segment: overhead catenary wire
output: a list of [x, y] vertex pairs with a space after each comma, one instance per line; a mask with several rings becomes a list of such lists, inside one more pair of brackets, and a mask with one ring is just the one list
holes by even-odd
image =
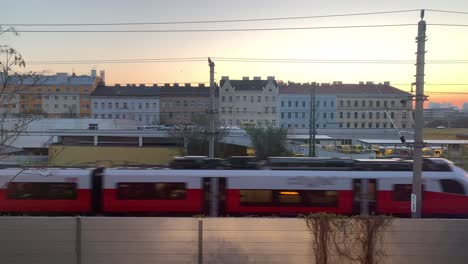
[[292, 20], [303, 19], [329, 18], [334, 17], [364, 16], [371, 15], [394, 14], [398, 13], [419, 12], [419, 9], [409, 9], [405, 10], [396, 10], [386, 11], [370, 12], [354, 13], [332, 14], [321, 15], [303, 16], [274, 17], [268, 18], [260, 18], [238, 19], [210, 20], [203, 20], [181, 21], [168, 21], [146, 22], [122, 22], [100, 23], [4, 23], [0, 24], [4, 26], [12, 26], [43, 27], [43, 26], [50, 27], [59, 27], [82, 26], [123, 26], [146, 25], [161, 25], [184, 24], [196, 24], [219, 23], [249, 22], [270, 21]]
[[327, 26], [294, 27], [281, 27], [259, 28], [233, 28], [225, 29], [227, 28], [219, 29], [156, 29], [122, 30], [20, 30], [15, 30], [15, 32], [20, 33], [186, 33], [209, 32], [238, 32], [261, 31], [280, 31], [303, 30], [339, 29], [366, 28], [398, 27], [404, 27], [415, 26], [418, 24], [410, 23], [401, 23], [399, 24], [382, 24], [360, 25], [349, 25]]

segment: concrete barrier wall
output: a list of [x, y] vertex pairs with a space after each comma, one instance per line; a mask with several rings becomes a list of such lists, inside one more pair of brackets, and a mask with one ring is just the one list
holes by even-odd
[[[49, 218], [15, 217], [0, 217], [0, 255], [3, 263], [70, 263], [87, 264], [96, 263], [109, 264], [132, 263], [198, 263], [199, 251], [202, 250], [203, 263], [314, 263], [313, 239], [303, 220], [290, 218], [232, 218], [202, 219], [202, 243], [199, 234], [199, 220], [195, 218], [107, 218], [103, 217], [73, 218], [53, 217]], [[395, 219], [384, 235], [385, 256], [382, 263], [394, 264], [399, 263], [452, 263], [468, 263], [468, 220], [428, 219], [423, 220]], [[334, 264], [338, 262], [336, 256], [330, 256]], [[350, 263], [348, 260], [340, 263]]]

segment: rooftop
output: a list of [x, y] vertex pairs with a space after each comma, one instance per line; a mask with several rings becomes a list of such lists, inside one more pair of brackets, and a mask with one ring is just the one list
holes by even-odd
[[385, 94], [402, 95], [406, 95], [410, 96], [411, 94], [407, 92], [401, 90], [386, 83], [384, 84], [365, 83], [353, 84], [345, 84], [341, 83], [323, 84], [314, 84], [286, 83], [280, 84], [279, 89], [279, 94], [308, 94], [312, 93], [315, 87], [315, 94]]
[[259, 77], [254, 77], [253, 81], [245, 77], [241, 80], [231, 80], [227, 77], [223, 77], [221, 81], [220, 82], [220, 87], [223, 87], [226, 82], [229, 82], [233, 88], [234, 87], [237, 90], [262, 90], [270, 81], [274, 84], [272, 85], [278, 86], [277, 82], [273, 77], [269, 77], [265, 80], [260, 79]]
[[149, 87], [143, 86], [145, 87], [139, 86], [106, 86], [102, 85], [97, 87], [91, 95], [92, 96], [120, 96], [129, 97], [133, 96], [137, 97], [144, 96], [159, 96], [161, 88], [149, 86]]

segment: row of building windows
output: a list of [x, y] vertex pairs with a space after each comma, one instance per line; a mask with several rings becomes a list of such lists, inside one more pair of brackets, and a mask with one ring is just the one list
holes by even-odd
[[[194, 101], [189, 102], [184, 100], [184, 101], [165, 102], [161, 102], [161, 105], [165, 107], [197, 107], [197, 104], [199, 108], [204, 107], [209, 108], [209, 102], [198, 102], [198, 104]], [[217, 105], [216, 102], [215, 105]]]
[[[299, 101], [295, 100], [297, 101], [281, 101], [281, 107], [300, 107], [304, 108], [310, 104], [310, 101]], [[335, 105], [335, 101], [331, 100], [333, 101], [315, 101], [315, 107], [329, 107], [327, 106], [334, 107]]]
[[[128, 108], [128, 104], [127, 102], [123, 102], [121, 105], [119, 102], [115, 102], [115, 104], [111, 102], [108, 102], [107, 104], [107, 108], [106, 107], [106, 103], [102, 102], [100, 104], [102, 109], [113, 109], [114, 104], [115, 105], [115, 109], [130, 109]], [[145, 106], [145, 109], [149, 109], [151, 108], [151, 104], [147, 102], [148, 103], [142, 104], [144, 103], [138, 103], [138, 109], [143, 109], [143, 106]], [[157, 108], [157, 103], [152, 103], [152, 108], [155, 109]], [[94, 102], [94, 109], [98, 109], [98, 103], [96, 102]], [[135, 108], [135, 104], [133, 103], [131, 103], [131, 109], [134, 110]]]
[[221, 120], [221, 125], [225, 126], [227, 125], [232, 126], [236, 125], [237, 126], [241, 126], [241, 124], [252, 123], [250, 124], [255, 124], [259, 127], [265, 126], [266, 127], [276, 127], [277, 125], [277, 121], [275, 120], [267, 120], [261, 121], [263, 120], [257, 120], [256, 122], [253, 120], [245, 120], [247, 119], [242, 120], [236, 119], [237, 120], [228, 119], [230, 120], [222, 119]]
[[[77, 107], [77, 105], [75, 104], [63, 104], [63, 108], [69, 108], [76, 109]], [[42, 105], [40, 104], [34, 104], [33, 106], [35, 110], [39, 110], [42, 109]], [[21, 109], [25, 110], [28, 109], [29, 109], [29, 105], [25, 104], [21, 104]], [[58, 104], [54, 104], [53, 107], [54, 109], [58, 109], [60, 105]], [[83, 108], [89, 109], [89, 105], [83, 105]], [[45, 108], [49, 108], [49, 104], [45, 104], [44, 107]], [[13, 108], [16, 108], [16, 105], [13, 105]]]
[[[252, 103], [256, 102], [257, 103], [261, 103], [262, 101], [262, 96], [235, 96], [235, 98], [232, 96], [223, 96], [225, 95], [221, 96], [221, 102], [233, 102], [234, 98], [235, 100], [235, 102], [240, 102], [242, 97], [242, 101], [245, 102], [247, 102], [250, 98], [250, 102]], [[263, 98], [263, 102], [267, 103], [271, 101], [272, 102], [276, 102], [276, 96], [268, 96], [264, 96]]]
[[[46, 100], [53, 100], [51, 99], [59, 100], [60, 96], [56, 95], [53, 96], [47, 95], [42, 96], [40, 95], [31, 96], [31, 97], [27, 95], [21, 95], [21, 99], [23, 100], [27, 100], [32, 99], [30, 100], [36, 99], [40, 99], [42, 98]], [[65, 95], [61, 97], [64, 100], [78, 100], [78, 96], [74, 95]], [[82, 99], [89, 99], [89, 96], [82, 95]]]
[[[371, 122], [363, 122], [359, 123], [357, 122], [351, 123], [349, 122], [345, 123], [341, 123], [341, 121], [339, 124], [339, 128], [394, 128], [394, 124], [392, 123], [388, 123], [384, 122], [382, 123], [376, 122], [377, 123]], [[411, 128], [407, 125], [408, 124], [404, 122], [402, 123], [401, 124], [401, 128]], [[414, 125], [411, 125], [411, 127], [414, 127]]]
[[[286, 119], [284, 118], [290, 119], [294, 117], [296, 119], [300, 119], [298, 118], [305, 119], [309, 117], [307, 116], [306, 118], [306, 112], [281, 112], [281, 119]], [[316, 118], [330, 119], [334, 119], [335, 117], [334, 113], [322, 113], [316, 115]]]
[[[375, 103], [375, 107], [381, 107], [383, 104], [383, 107], [389, 107], [389, 103], [391, 108], [392, 107], [396, 107], [396, 101], [394, 100], [389, 101], [385, 100], [381, 101], [379, 100], [373, 101], [375, 100], [340, 100], [339, 102], [339, 106], [342, 107], [353, 107], [374, 107], [374, 101]], [[407, 104], [406, 100], [401, 100], [403, 101], [400, 101], [401, 106], [405, 107], [408, 105]]]
[[[352, 117], [356, 119], [359, 118], [366, 118], [373, 119], [375, 113], [375, 118], [378, 119], [382, 117], [383, 118], [387, 118], [389, 114], [391, 119], [395, 118], [395, 112], [339, 112], [339, 118], [352, 118]], [[407, 111], [403, 111], [402, 113], [401, 111], [401, 118], [406, 120], [408, 115]]]
[[[234, 111], [233, 107], [228, 107], [227, 112], [225, 107], [221, 107], [221, 114], [231, 114], [235, 113], [232, 111]], [[266, 114], [270, 113], [275, 114], [276, 112], [276, 107], [264, 107], [264, 113]], [[248, 108], [236, 108], [235, 111], [236, 114], [241, 114], [239, 113], [246, 114], [250, 112], [246, 109]], [[259, 113], [257, 112], [257, 114], [261, 114]]]
[[100, 118], [103, 119], [131, 119], [139, 121], [144, 121], [148, 122], [152, 121], [156, 122], [159, 120], [158, 119], [157, 115], [152, 115], [154, 116], [148, 115], [141, 115], [143, 114], [135, 115], [131, 115], [127, 116], [126, 114], [119, 115], [121, 114], [103, 114], [99, 115], [95, 114], [94, 117], [96, 119]]

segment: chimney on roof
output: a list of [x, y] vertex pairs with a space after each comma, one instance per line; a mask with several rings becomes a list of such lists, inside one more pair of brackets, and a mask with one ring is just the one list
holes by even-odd
[[343, 84], [342, 81], [333, 81], [333, 84], [336, 85], [342, 85]]
[[105, 82], [105, 72], [106, 71], [102, 70], [100, 72], [100, 78], [102, 82]]
[[97, 76], [97, 72], [96, 69], [92, 69], [91, 72], [91, 74], [90, 74], [92, 78], [95, 78]]
[[330, 83], [321, 83], [321, 86], [330, 86]]
[[253, 80], [261, 80], [261, 77], [259, 76], [255, 76], [254, 75]]
[[136, 87], [136, 84], [133, 84], [130, 86], [135, 87]]
[[200, 88], [204, 88], [205, 86], [205, 84], [203, 83], [199, 83], [198, 87]]
[[145, 84], [139, 84], [139, 87], [145, 87]]
[[127, 83], [126, 86], [129, 87], [132, 85]]
[[375, 84], [371, 81], [366, 81], [366, 85], [370, 85]]
[[359, 85], [364, 85], [364, 83], [365, 82], [361, 81], [360, 80]]
[[157, 84], [153, 84], [152, 87], [158, 87], [158, 85]]
[[178, 83], [174, 83], [173, 86], [175, 88], [179, 87], [179, 84]]
[[169, 83], [165, 83], [164, 86], [165, 88], [169, 88], [170, 86], [170, 84]]
[[115, 86], [116, 87], [120, 87], [121, 86], [120, 83], [116, 83]]
[[273, 76], [267, 76], [267, 80], [270, 81], [276, 80], [275, 79], [275, 77]]
[[390, 85], [390, 81], [384, 81], [384, 85]]
[[191, 86], [191, 83], [185, 83], [185, 87], [188, 88], [192, 87]]
[[311, 82], [312, 87], [313, 86], [316, 86], [318, 84], [315, 82]]
[[243, 77], [242, 78], [243, 81], [248, 81], [249, 79], [249, 77], [245, 76]]
[[229, 76], [222, 76], [222, 78], [220, 79], [225, 80], [229, 80]]

